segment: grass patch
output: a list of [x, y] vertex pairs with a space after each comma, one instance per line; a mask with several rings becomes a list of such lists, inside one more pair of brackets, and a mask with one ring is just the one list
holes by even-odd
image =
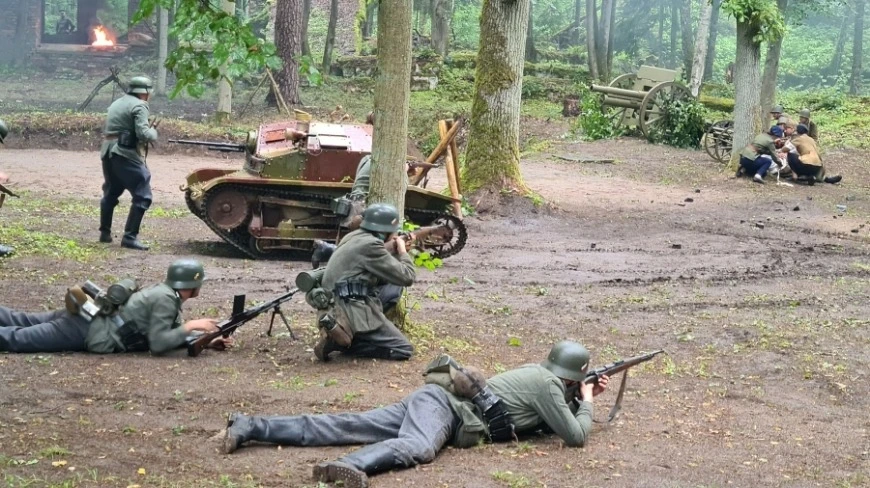
[[520, 474], [516, 474], [510, 471], [495, 471], [490, 474], [494, 480], [501, 482], [510, 488], [528, 488], [533, 486], [533, 482], [527, 477]]
[[106, 255], [106, 249], [92, 244], [87, 244], [50, 232], [33, 231], [26, 228], [21, 224], [0, 226], [0, 242], [15, 248], [15, 253], [10, 257], [25, 256], [40, 256], [74, 260], [80, 262], [88, 262]]
[[58, 445], [54, 445], [43, 449], [38, 452], [39, 457], [46, 458], [53, 458], [63, 456], [67, 456], [73, 453], [68, 450]]

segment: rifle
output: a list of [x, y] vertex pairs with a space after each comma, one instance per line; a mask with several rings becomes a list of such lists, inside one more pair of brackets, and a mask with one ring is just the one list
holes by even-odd
[[6, 195], [8, 195], [12, 197], [19, 198], [19, 195], [15, 194], [1, 183], [0, 184], [0, 207], [2, 207], [2, 205], [6, 197]]
[[288, 321], [280, 307], [282, 303], [291, 299], [299, 290], [295, 289], [273, 300], [258, 306], [247, 309], [244, 308], [245, 300], [245, 295], [234, 295], [232, 316], [218, 324], [219, 331], [188, 337], [187, 342], [188, 355], [194, 357], [200, 354], [212, 341], [220, 336], [227, 338], [243, 325], [263, 313], [272, 310], [272, 316], [267, 333], [270, 337], [276, 315], [280, 317], [290, 333], [292, 339], [296, 341], [296, 337]]
[[[609, 423], [615, 419], [620, 413], [628, 376], [627, 370], [644, 362], [651, 360], [657, 355], [666, 352], [663, 350], [657, 350], [650, 353], [619, 360], [587, 372], [582, 384], [597, 384], [602, 375], [610, 377], [620, 373], [624, 373], [615, 404], [610, 411], [607, 419], [605, 423]], [[571, 398], [579, 401], [579, 392], [580, 382], [568, 388], [566, 392], [566, 398]]]
[[205, 147], [209, 150], [224, 152], [245, 152], [247, 147], [243, 144], [200, 141], [188, 140], [181, 140], [171, 139], [167, 142], [178, 144], [200, 146]]
[[[440, 237], [443, 239], [449, 239], [453, 233], [447, 225], [438, 225], [436, 226], [420, 227], [411, 232], [400, 232], [397, 238], [403, 240], [407, 243], [411, 241], [411, 234], [413, 233], [416, 241], [421, 242], [430, 237]], [[395, 240], [390, 240], [385, 245], [385, 247], [390, 254], [395, 254], [397, 245]]]

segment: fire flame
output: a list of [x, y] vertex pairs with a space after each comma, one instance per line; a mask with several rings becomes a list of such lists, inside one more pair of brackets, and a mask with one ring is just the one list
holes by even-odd
[[92, 44], [92, 46], [114, 46], [114, 42], [108, 38], [108, 33], [103, 26], [98, 26], [93, 30], [96, 40]]

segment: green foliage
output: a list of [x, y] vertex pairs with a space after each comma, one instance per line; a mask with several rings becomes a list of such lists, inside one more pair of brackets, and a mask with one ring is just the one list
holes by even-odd
[[582, 99], [580, 116], [576, 120], [574, 129], [580, 131], [584, 139], [589, 140], [596, 140], [615, 137], [619, 134], [619, 129], [615, 127], [613, 122], [604, 111], [602, 104], [602, 96], [586, 92], [585, 96], [581, 95]]
[[661, 123], [649, 134], [651, 142], [660, 143], [683, 148], [699, 148], [700, 139], [705, 129], [705, 110], [701, 103], [693, 99], [668, 102], [663, 106], [665, 113]]
[[778, 8], [775, 0], [723, 0], [721, 7], [722, 11], [734, 17], [738, 23], [749, 23], [753, 34], [753, 41], [757, 43], [774, 41], [782, 37], [785, 33], [785, 20]]
[[[193, 0], [182, 0], [178, 5], [170, 33], [178, 41], [166, 60], [166, 67], [176, 75], [176, 83], [170, 97], [175, 97], [185, 89], [190, 96], [199, 97], [205, 91], [204, 81], [217, 81], [222, 78], [221, 67], [225, 67], [227, 79], [231, 81], [253, 72], [259, 72], [264, 68], [279, 69], [281, 60], [277, 57], [275, 46], [256, 36], [248, 22], [243, 23], [232, 14], [224, 12], [218, 6]], [[149, 18], [157, 7], [172, 8], [174, 0], [142, 0], [132, 22], [137, 23]]]
[[420, 267], [424, 267], [429, 270], [433, 271], [437, 268], [443, 266], [443, 261], [439, 258], [433, 257], [431, 253], [427, 252], [415, 252], [414, 255], [414, 262], [416, 266]]
[[307, 81], [309, 86], [317, 87], [322, 85], [324, 81], [323, 75], [321, 73], [315, 66], [315, 62], [310, 55], [304, 55], [299, 58], [299, 72]]

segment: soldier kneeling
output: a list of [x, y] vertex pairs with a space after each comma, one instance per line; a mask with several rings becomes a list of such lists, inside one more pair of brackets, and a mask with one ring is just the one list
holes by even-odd
[[[181, 323], [181, 306], [187, 299], [198, 297], [204, 278], [203, 266], [196, 260], [180, 259], [170, 265], [164, 282], [138, 291], [133, 280], [125, 280], [111, 287], [97, 306], [80, 287], [72, 287], [66, 296], [67, 309], [48, 312], [26, 313], [0, 306], [0, 351], [27, 353], [46, 352], [81, 351], [104, 354], [111, 353], [149, 351], [153, 354], [160, 355], [185, 345], [187, 337], [193, 331], [212, 332], [217, 331], [216, 320], [205, 318]], [[233, 342], [229, 339], [218, 338], [210, 346], [221, 350]]]

